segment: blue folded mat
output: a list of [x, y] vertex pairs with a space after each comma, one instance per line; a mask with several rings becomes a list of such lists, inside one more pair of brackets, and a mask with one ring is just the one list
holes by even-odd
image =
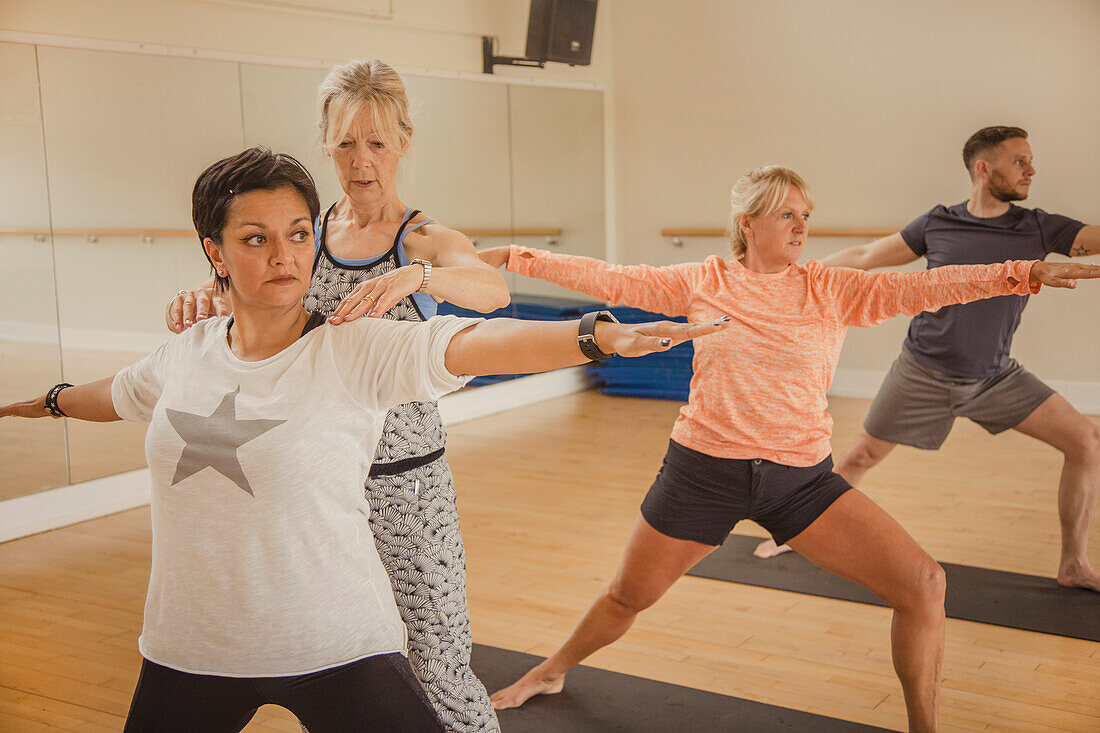
[[488, 318], [500, 317], [519, 318], [529, 320], [567, 320], [580, 318], [585, 312], [600, 308], [599, 304], [584, 300], [546, 296], [536, 296], [531, 295], [513, 299], [509, 305], [486, 314], [445, 302], [438, 305], [438, 315], [454, 315], [463, 317]]
[[[601, 393], [608, 395], [686, 401], [688, 396], [690, 380], [693, 374], [692, 361], [694, 354], [693, 343], [687, 342], [666, 351], [635, 358], [614, 357], [608, 360], [592, 364], [587, 370], [601, 385]], [[609, 309], [622, 323], [640, 323], [662, 320], [670, 320], [676, 322], [688, 322], [685, 317], [672, 317], [635, 308], [615, 307]]]

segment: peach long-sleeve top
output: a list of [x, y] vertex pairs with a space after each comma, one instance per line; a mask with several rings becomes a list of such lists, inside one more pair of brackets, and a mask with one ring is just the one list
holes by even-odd
[[1028, 294], [1031, 261], [1013, 261], [1000, 264], [946, 266], [916, 273], [873, 272], [826, 266], [817, 261], [791, 265], [775, 275], [749, 271], [738, 261], [711, 256], [704, 262], [668, 266], [616, 265], [590, 258], [560, 254], [512, 245], [507, 270], [540, 279], [610, 302], [704, 322], [728, 315], [734, 323], [721, 332], [696, 341], [689, 401], [680, 411], [670, 437], [688, 448], [716, 457], [740, 459], [760, 458], [785, 465], [801, 467], [816, 465], [830, 454], [831, 418], [827, 412], [826, 393], [831, 385], [847, 326], [872, 327], [892, 317], [995, 296]]

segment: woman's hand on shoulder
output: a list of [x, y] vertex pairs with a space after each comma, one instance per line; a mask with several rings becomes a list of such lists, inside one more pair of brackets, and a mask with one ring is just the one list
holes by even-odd
[[167, 307], [165, 317], [168, 328], [174, 333], [180, 333], [199, 321], [212, 316], [229, 316], [232, 312], [227, 296], [212, 286], [201, 286], [192, 290], [180, 290], [170, 301]]

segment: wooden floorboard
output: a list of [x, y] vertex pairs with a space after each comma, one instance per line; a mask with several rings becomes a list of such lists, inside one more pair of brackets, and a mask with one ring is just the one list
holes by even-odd
[[[455, 474], [468, 562], [470, 607], [476, 642], [539, 655], [552, 653], [613, 573], [641, 500], [659, 466], [678, 407], [677, 403], [606, 397], [589, 392], [460, 424], [449, 429], [448, 456]], [[587, 661], [597, 667], [898, 730], [905, 726], [904, 705], [888, 651], [889, 609], [697, 578], [685, 578], [639, 620], [625, 638]], [[136, 649], [148, 572], [150, 541], [147, 507], [0, 544], [0, 731], [101, 731], [120, 730], [141, 661]], [[1049, 576], [1056, 570], [1059, 543], [1056, 496], [1061, 457], [1052, 449], [1015, 433], [991, 437], [972, 424], [960, 422], [942, 450], [932, 453], [900, 448], [868, 475], [862, 490], [889, 510], [937, 560]], [[1100, 731], [1100, 644], [948, 619], [941, 721], [946, 731]], [[830, 406], [836, 422], [834, 448], [843, 450], [857, 431], [868, 401], [835, 399]], [[287, 711], [268, 706], [261, 710], [246, 731], [298, 731]], [[1100, 540], [1093, 528], [1091, 562], [1100, 566]], [[746, 522], [738, 532], [763, 535], [762, 529]]]

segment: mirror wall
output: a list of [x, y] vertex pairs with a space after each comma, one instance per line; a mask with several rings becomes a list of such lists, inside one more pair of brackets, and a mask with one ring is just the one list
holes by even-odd
[[[195, 177], [208, 163], [257, 143], [290, 153], [304, 162], [316, 178], [323, 207], [336, 200], [342, 192], [316, 142], [315, 94], [326, 70], [0, 43], [0, 150], [4, 172], [0, 211], [0, 246], [4, 255], [0, 296], [0, 399], [4, 403], [40, 394], [59, 380], [78, 383], [108, 376], [143, 356], [168, 338], [163, 316], [165, 303], [178, 290], [205, 280], [209, 271], [190, 225], [190, 192]], [[604, 256], [603, 95], [602, 91], [405, 74], [416, 128], [412, 150], [397, 180], [402, 199], [447, 225], [465, 231], [483, 248], [516, 242], [578, 254]], [[55, 420], [0, 421], [0, 500], [144, 467], [143, 426]], [[573, 295], [538, 282], [507, 276], [518, 298], [533, 295]]]
[[[0, 153], [5, 171], [0, 178], [0, 235], [0, 256], [3, 260], [0, 300], [0, 400], [4, 404], [25, 398], [62, 379], [54, 269], [54, 246], [51, 236], [46, 164], [34, 46], [0, 44]], [[66, 484], [68, 480], [64, 421], [47, 420], [22, 421], [0, 420], [0, 499]]]
[[[512, 149], [511, 159], [512, 205], [517, 228], [536, 228], [561, 229], [560, 234], [530, 236], [518, 231], [513, 239], [517, 244], [600, 258], [605, 258], [604, 154], [603, 147], [603, 94], [599, 92], [568, 89], [509, 86], [508, 90]], [[517, 295], [531, 294], [578, 298], [577, 294], [542, 281], [516, 276], [510, 286]]]

